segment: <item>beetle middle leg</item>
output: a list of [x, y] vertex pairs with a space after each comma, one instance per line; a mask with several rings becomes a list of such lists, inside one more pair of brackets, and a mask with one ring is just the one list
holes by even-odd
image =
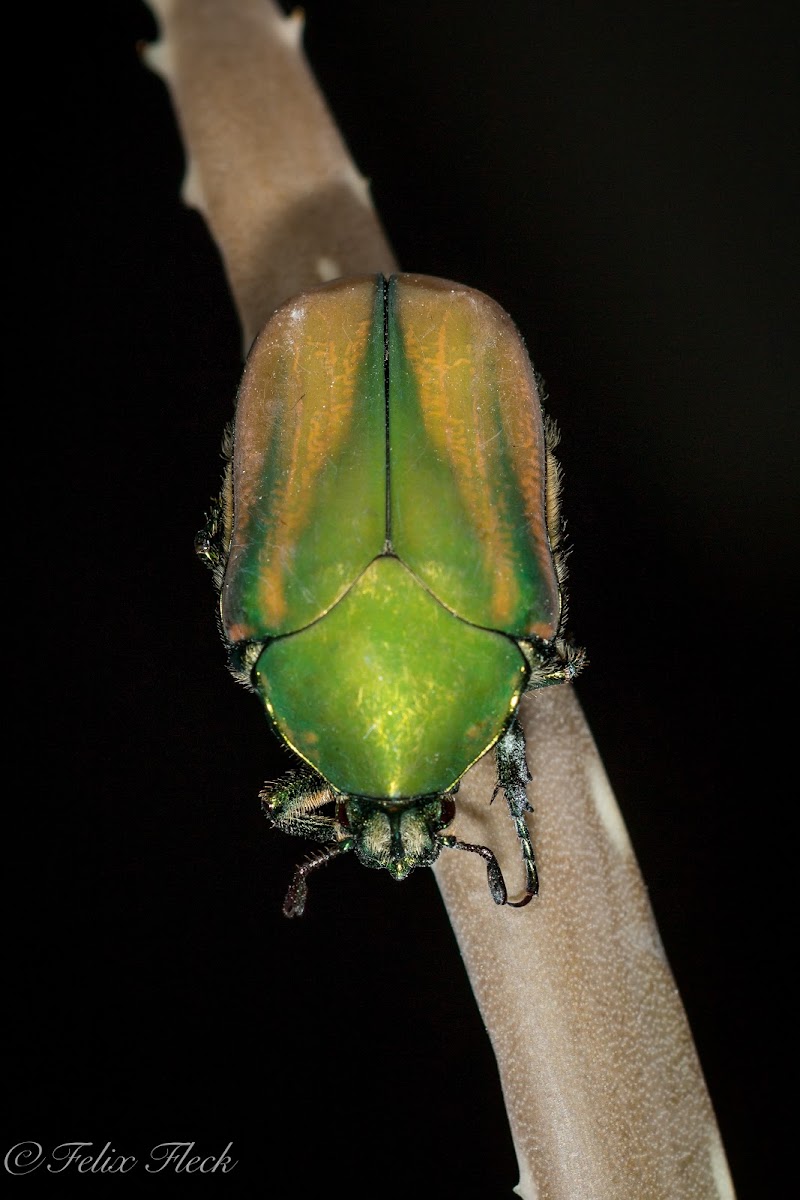
[[527, 763], [524, 733], [516, 713], [496, 746], [496, 756], [498, 768], [498, 781], [492, 796], [492, 802], [500, 790], [504, 791], [509, 808], [521, 846], [525, 873], [526, 888], [524, 897], [518, 901], [506, 901], [511, 907], [524, 907], [538, 892], [539, 886], [533, 846], [524, 813], [534, 811], [527, 798], [526, 787], [531, 778]]
[[519, 642], [519, 646], [528, 663], [530, 674], [526, 690], [535, 691], [541, 688], [572, 681], [582, 670], [586, 662], [585, 650], [558, 636], [548, 642], [531, 640]]

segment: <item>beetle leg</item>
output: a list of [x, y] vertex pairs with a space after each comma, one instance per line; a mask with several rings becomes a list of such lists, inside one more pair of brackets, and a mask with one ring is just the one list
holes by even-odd
[[530, 673], [526, 690], [534, 691], [542, 687], [568, 682], [575, 678], [584, 667], [586, 660], [585, 651], [560, 637], [556, 637], [550, 642], [521, 642], [520, 647], [529, 665]]
[[487, 873], [490, 892], [495, 903], [499, 905], [507, 904], [507, 891], [499, 863], [491, 850], [481, 845], [466, 843], [459, 840], [452, 835], [446, 835], [438, 839], [445, 848], [454, 848], [479, 854], [487, 864]]
[[233, 499], [232, 487], [233, 424], [225, 428], [222, 446], [222, 456], [225, 462], [225, 466], [219, 498], [212, 499], [205, 526], [197, 534], [195, 540], [195, 550], [199, 557], [211, 569], [216, 592], [220, 592], [229, 550], [232, 522]]
[[317, 841], [334, 843], [345, 837], [345, 829], [335, 817], [320, 814], [317, 810], [335, 801], [335, 794], [322, 778], [307, 772], [291, 772], [277, 783], [267, 783], [259, 794], [263, 812], [270, 824], [284, 832], [299, 836], [309, 837]]
[[311, 871], [315, 870], [335, 857], [352, 849], [352, 839], [347, 838], [337, 844], [318, 851], [297, 866], [285, 898], [283, 906], [283, 914], [288, 917], [302, 916], [307, 899], [308, 891], [306, 880]]
[[524, 813], [534, 811], [527, 798], [526, 787], [531, 778], [526, 759], [524, 732], [516, 714], [495, 748], [498, 767], [498, 781], [492, 796], [492, 802], [500, 789], [504, 791], [509, 808], [521, 846], [526, 882], [525, 895], [520, 901], [506, 901], [511, 907], [522, 907], [528, 904], [537, 893], [539, 887], [533, 846]]

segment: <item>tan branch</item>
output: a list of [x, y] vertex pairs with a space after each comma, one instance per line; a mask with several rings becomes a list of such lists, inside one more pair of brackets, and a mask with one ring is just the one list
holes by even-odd
[[166, 36], [146, 51], [147, 63], [164, 77], [171, 91], [188, 161], [182, 197], [203, 214], [222, 255], [243, 328], [246, 349], [274, 309], [292, 295], [340, 275], [395, 270], [395, 262], [369, 198], [367, 183], [356, 169], [301, 52], [302, 17], [298, 13], [286, 19], [269, 0], [152, 0], [151, 5]]

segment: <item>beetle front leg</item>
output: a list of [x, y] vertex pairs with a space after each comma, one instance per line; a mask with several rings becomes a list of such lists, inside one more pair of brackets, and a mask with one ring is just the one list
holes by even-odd
[[297, 866], [285, 898], [283, 906], [283, 914], [289, 918], [303, 915], [308, 894], [307, 877], [310, 873], [339, 855], [352, 849], [352, 839], [347, 839], [326, 849], [317, 851], [302, 863]]
[[265, 816], [272, 826], [290, 834], [309, 837], [327, 844], [326, 848], [315, 852], [296, 868], [284, 901], [283, 912], [286, 917], [302, 916], [308, 895], [307, 877], [310, 873], [339, 855], [352, 849], [353, 839], [337, 817], [321, 815], [318, 810], [336, 801], [337, 795], [321, 777], [309, 771], [293, 771], [277, 782], [265, 785], [259, 796]]
[[462, 842], [452, 835], [439, 836], [439, 841], [442, 846], [448, 848], [453, 848], [476, 853], [483, 859], [487, 866], [487, 874], [490, 893], [496, 904], [501, 905], [508, 903], [506, 887], [498, 861], [492, 851], [481, 845]]
[[310, 772], [293, 771], [278, 781], [266, 784], [259, 794], [263, 812], [270, 824], [284, 832], [299, 836], [305, 836], [324, 843], [338, 843], [348, 835], [338, 818], [322, 815], [318, 810], [336, 801], [337, 795], [321, 777]]
[[525, 896], [519, 901], [506, 901], [511, 907], [524, 907], [538, 892], [539, 886], [533, 846], [524, 813], [534, 811], [527, 798], [526, 787], [531, 778], [527, 763], [524, 732], [516, 714], [496, 746], [496, 756], [498, 767], [498, 781], [492, 796], [492, 802], [500, 789], [504, 791], [509, 808], [521, 846], [526, 880]]

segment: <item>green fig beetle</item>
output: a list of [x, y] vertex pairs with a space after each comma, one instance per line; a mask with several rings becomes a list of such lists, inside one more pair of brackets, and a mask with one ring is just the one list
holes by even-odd
[[[403, 274], [344, 278], [297, 296], [278, 308], [253, 344], [239, 389], [221, 496], [196, 540], [197, 551], [212, 569], [219, 598], [219, 623], [233, 675], [261, 698], [275, 733], [302, 760], [288, 777], [264, 787], [259, 799], [272, 826], [319, 841], [325, 847], [297, 867], [283, 907], [287, 916], [303, 913], [309, 872], [346, 851], [399, 879], [435, 861], [443, 847], [474, 851], [486, 861], [491, 896], [497, 904], [526, 905], [539, 889], [534, 854], [525, 819], [529, 775], [517, 709], [521, 693], [573, 678], [584, 655], [564, 638], [564, 574], [554, 428], [543, 420], [534, 373], [519, 332], [498, 304], [474, 289], [431, 277]], [[488, 847], [463, 843], [445, 832], [455, 813], [454, 796], [464, 772], [494, 746], [498, 768], [497, 791], [504, 790], [521, 845], [527, 886], [521, 900], [509, 901], [498, 861]]]

